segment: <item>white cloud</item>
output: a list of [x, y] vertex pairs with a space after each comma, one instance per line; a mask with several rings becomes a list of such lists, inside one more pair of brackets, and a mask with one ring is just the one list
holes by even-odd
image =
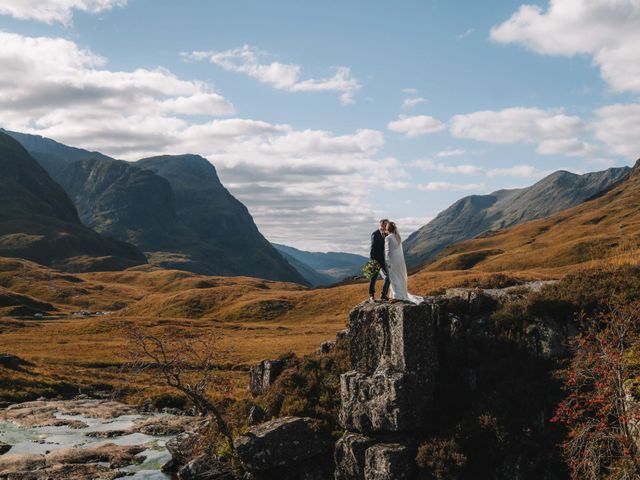
[[340, 92], [340, 100], [343, 105], [354, 104], [354, 93], [361, 88], [360, 83], [353, 77], [349, 68], [344, 66], [336, 67], [333, 76], [319, 79], [301, 79], [301, 67], [296, 64], [286, 64], [275, 61], [269, 62], [270, 54], [248, 45], [239, 48], [220, 52], [208, 51], [195, 51], [188, 54], [183, 54], [184, 58], [196, 60], [208, 60], [226, 70], [247, 75], [280, 90], [295, 92], [314, 92], [333, 91]]
[[596, 147], [588, 143], [575, 138], [562, 138], [560, 139], [553, 139], [543, 140], [538, 146], [536, 150], [537, 153], [548, 155], [557, 154], [572, 156], [583, 156], [592, 154], [596, 151]]
[[403, 100], [402, 107], [404, 109], [410, 109], [422, 103], [425, 103], [426, 101], [427, 100], [422, 97], [416, 97], [412, 98], [407, 98]]
[[502, 43], [519, 43], [540, 54], [571, 56], [580, 55], [590, 55], [594, 63], [600, 67], [601, 76], [616, 91], [640, 92], [640, 4], [639, 0], [551, 0], [546, 11], [535, 5], [523, 5], [505, 22], [491, 30], [491, 37], [494, 41]]
[[518, 107], [495, 111], [481, 111], [468, 114], [456, 115], [451, 119], [451, 134], [456, 137], [500, 144], [523, 143], [538, 143], [548, 138], [563, 138], [572, 137], [582, 132], [584, 125], [579, 117], [533, 108], [525, 108]]
[[482, 175], [485, 171], [481, 168], [474, 165], [450, 165], [442, 163], [436, 163], [429, 159], [419, 159], [411, 162], [411, 166], [427, 171], [436, 171], [441, 173], [450, 174], [473, 175]]
[[615, 104], [598, 109], [595, 113], [595, 119], [592, 125], [596, 138], [606, 144], [610, 151], [629, 160], [634, 160], [640, 157], [640, 135], [638, 132], [638, 125], [640, 125], [640, 104]]
[[529, 178], [535, 178], [543, 176], [544, 174], [540, 172], [534, 167], [530, 165], [515, 165], [515, 166], [504, 168], [489, 169], [486, 174], [489, 178], [502, 177], [506, 176], [510, 177]]
[[516, 107], [495, 111], [481, 111], [468, 114], [456, 115], [450, 120], [450, 132], [455, 137], [499, 144], [513, 144], [517, 143], [538, 144], [538, 153], [547, 154], [584, 155], [593, 152], [592, 146], [577, 139], [586, 130], [583, 122], [578, 116], [569, 116], [559, 111], [530, 108]]
[[65, 39], [44, 37], [31, 37], [0, 31], [0, 63], [4, 68], [0, 70], [0, 108], [3, 113], [3, 126], [20, 131], [37, 131], [70, 143], [90, 141], [94, 149], [110, 149], [112, 153], [130, 155], [170, 144], [172, 135], [182, 130], [188, 123], [181, 115], [226, 115], [234, 112], [233, 105], [204, 82], [180, 79], [165, 69], [122, 71], [108, 70], [106, 59]]
[[461, 156], [466, 154], [466, 151], [463, 149], [456, 149], [448, 148], [448, 149], [441, 151], [436, 154], [436, 156], [442, 158], [446, 157]]
[[471, 183], [463, 184], [439, 181], [435, 181], [424, 183], [412, 183], [397, 181], [390, 181], [392, 182], [387, 182], [382, 186], [387, 190], [395, 191], [400, 190], [410, 190], [412, 189], [420, 191], [461, 191], [480, 190], [484, 189], [484, 183]]
[[417, 89], [412, 87], [407, 87], [409, 88], [405, 88], [401, 89], [401, 92], [407, 94], [414, 95], [418, 93], [418, 91]]
[[528, 165], [516, 165], [506, 168], [497, 168], [489, 169], [474, 165], [467, 164], [457, 165], [450, 165], [443, 163], [438, 163], [428, 159], [419, 159], [410, 163], [410, 166], [427, 171], [434, 171], [445, 174], [460, 175], [472, 175], [485, 176], [490, 178], [501, 177], [537, 178], [542, 174], [535, 167]]
[[34, 20], [50, 24], [58, 22], [67, 25], [71, 23], [74, 10], [92, 13], [97, 13], [117, 7], [123, 6], [127, 4], [127, 0], [0, 0], [0, 14], [9, 15], [17, 19], [30, 20]]
[[214, 92], [202, 92], [187, 96], [183, 96], [172, 98], [162, 101], [160, 105], [165, 112], [186, 115], [211, 115], [234, 114], [235, 110], [230, 102], [220, 95]]
[[418, 184], [417, 189], [423, 191], [461, 191], [480, 190], [484, 188], [484, 184], [480, 183], [470, 184], [460, 184], [445, 182], [430, 182], [423, 184]]
[[360, 129], [342, 134], [322, 130], [297, 130], [289, 124], [275, 124], [257, 119], [216, 117], [233, 113], [233, 105], [204, 82], [181, 79], [165, 69], [122, 71], [110, 70], [106, 59], [67, 40], [43, 37], [33, 38], [0, 31], [0, 88], [1, 127], [41, 135], [72, 145], [130, 160], [158, 154], [197, 153], [209, 159], [216, 167], [224, 184], [247, 206], [263, 233], [271, 240], [317, 250], [330, 249], [350, 251], [363, 249], [379, 214], [371, 197], [386, 180], [393, 181], [406, 175], [401, 165], [395, 158], [380, 157], [385, 135], [378, 130]]
[[402, 133], [411, 138], [426, 134], [434, 133], [442, 130], [446, 127], [443, 123], [433, 117], [425, 115], [411, 116], [401, 116], [396, 120], [388, 123], [388, 128], [393, 131], [398, 133]]

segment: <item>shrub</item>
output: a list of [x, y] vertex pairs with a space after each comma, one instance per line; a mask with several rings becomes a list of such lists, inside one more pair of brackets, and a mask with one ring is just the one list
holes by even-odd
[[416, 458], [416, 462], [419, 467], [428, 471], [431, 477], [437, 480], [442, 480], [455, 478], [465, 464], [467, 460], [466, 456], [461, 452], [456, 440], [452, 438], [444, 439], [440, 439], [436, 438], [420, 445]]
[[340, 375], [349, 369], [348, 349], [340, 343], [330, 353], [312, 355], [302, 358], [290, 357], [287, 366], [266, 393], [258, 397], [256, 401], [264, 406], [269, 415], [274, 416], [294, 415], [299, 416], [308, 416], [321, 419], [334, 429], [338, 428], [337, 421], [340, 404]]
[[640, 403], [634, 399], [630, 390], [637, 379], [640, 368], [638, 353], [640, 346], [640, 300], [630, 303], [616, 303], [609, 312], [599, 314], [589, 322], [589, 329], [577, 337], [574, 344], [574, 357], [567, 372], [565, 385], [568, 395], [560, 404], [554, 420], [567, 426], [569, 433], [563, 445], [564, 454], [570, 467], [573, 479], [595, 480], [605, 478], [625, 480], [640, 478], [640, 452], [638, 446], [638, 422], [640, 418]]
[[167, 393], [163, 393], [152, 399], [151, 404], [153, 408], [157, 410], [161, 410], [165, 408], [169, 408], [184, 409], [187, 403], [187, 398], [181, 395]]

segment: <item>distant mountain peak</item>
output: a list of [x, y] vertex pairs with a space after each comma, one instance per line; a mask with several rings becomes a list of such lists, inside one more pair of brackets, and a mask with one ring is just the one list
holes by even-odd
[[76, 207], [61, 186], [57, 184], [39, 163], [15, 139], [0, 131], [0, 226], [0, 256], [23, 258], [62, 269], [76, 271], [121, 269], [146, 263], [144, 255], [132, 245], [106, 238], [80, 223]]
[[269, 243], [259, 231], [246, 207], [231, 194], [220, 181], [214, 165], [205, 158], [197, 154], [163, 155], [132, 162], [117, 160], [102, 154], [67, 146], [46, 138], [11, 132], [36, 158], [73, 200], [83, 222], [101, 233], [133, 243], [147, 253], [150, 263], [167, 268], [172, 268], [213, 275], [240, 275], [307, 284], [304, 279]]
[[404, 243], [404, 247], [408, 265], [414, 267], [433, 259], [446, 247], [455, 243], [475, 237], [489, 231], [495, 231], [530, 220], [545, 218], [561, 210], [575, 206], [605, 191], [626, 176], [630, 169], [626, 167], [579, 175], [563, 170], [556, 171], [527, 188], [497, 191], [487, 195], [472, 195], [459, 200], [436, 216], [433, 220], [408, 237]]

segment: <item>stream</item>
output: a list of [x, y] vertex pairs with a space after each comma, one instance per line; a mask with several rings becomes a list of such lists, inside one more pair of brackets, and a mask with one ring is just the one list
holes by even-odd
[[[7, 454], [44, 454], [64, 449], [93, 447], [105, 444], [114, 444], [124, 446], [138, 445], [146, 449], [139, 455], [146, 457], [142, 463], [119, 468], [117, 470], [134, 474], [124, 478], [139, 480], [168, 480], [173, 477], [162, 472], [160, 468], [172, 458], [165, 447], [166, 441], [173, 437], [169, 435], [154, 436], [138, 432], [128, 432], [109, 438], [94, 437], [86, 435], [91, 432], [122, 431], [135, 428], [136, 422], [153, 420], [164, 421], [169, 415], [162, 414], [149, 415], [137, 414], [128, 414], [107, 418], [98, 418], [81, 414], [68, 415], [57, 411], [52, 413], [54, 419], [80, 421], [87, 425], [83, 428], [73, 428], [69, 425], [51, 426], [31, 426], [21, 425], [19, 421], [0, 420], [0, 441], [13, 446]], [[109, 464], [101, 464], [107, 468]]]

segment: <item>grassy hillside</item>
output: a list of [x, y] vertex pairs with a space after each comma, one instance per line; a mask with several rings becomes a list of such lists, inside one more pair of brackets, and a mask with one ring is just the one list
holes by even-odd
[[[359, 283], [314, 290], [294, 284], [243, 277], [218, 277], [140, 266], [121, 272], [67, 274], [23, 260], [0, 259], [0, 316], [0, 351], [17, 355], [34, 364], [23, 371], [0, 370], [0, 397], [12, 398], [54, 394], [66, 389], [85, 390], [97, 386], [122, 387], [131, 399], [139, 398], [121, 369], [129, 325], [137, 325], [152, 333], [176, 328], [196, 334], [215, 332], [225, 360], [220, 369], [233, 380], [232, 396], [239, 398], [246, 396], [247, 367], [263, 358], [275, 358], [289, 351], [304, 355], [314, 351], [323, 340], [333, 338], [336, 331], [344, 328], [349, 310], [367, 297], [367, 284]], [[636, 168], [629, 178], [602, 196], [545, 220], [531, 222], [451, 247], [441, 258], [409, 278], [409, 289], [418, 294], [442, 293], [448, 287], [498, 287], [529, 280], [557, 278], [589, 268], [597, 270], [612, 264], [639, 264], [640, 204], [640, 172]], [[20, 318], [8, 315], [21, 307], [56, 314], [62, 317]], [[68, 314], [82, 309], [112, 311], [109, 315], [84, 318]], [[157, 394], [163, 389], [142, 378], [140, 386], [148, 388], [145, 396]]]
[[499, 191], [486, 195], [473, 195], [461, 199], [442, 212], [430, 222], [408, 237], [403, 243], [407, 264], [412, 268], [432, 260], [447, 247], [456, 243], [473, 238], [486, 232], [506, 228], [532, 220], [546, 218], [560, 211], [576, 206], [609, 188], [627, 175], [630, 169], [626, 167], [579, 175], [564, 171], [555, 172], [527, 188]]
[[554, 215], [547, 219], [534, 221], [496, 232], [449, 247], [432, 263], [425, 266], [423, 272], [467, 270], [490, 272], [571, 267], [605, 260], [616, 261], [637, 255], [640, 247], [640, 161], [627, 178], [599, 197]]

